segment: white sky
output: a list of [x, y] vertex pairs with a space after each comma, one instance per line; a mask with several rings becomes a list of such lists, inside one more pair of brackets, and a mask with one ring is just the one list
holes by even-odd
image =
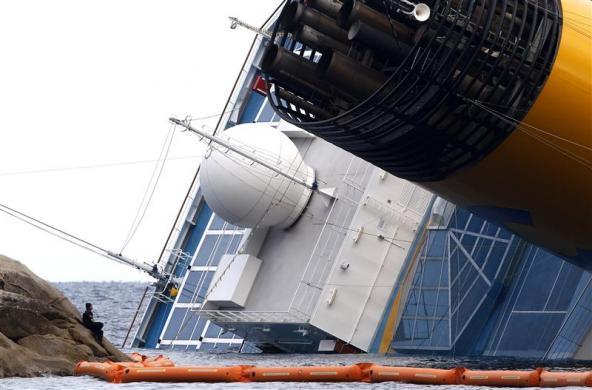
[[[157, 159], [169, 126], [169, 115], [200, 117], [220, 113], [255, 35], [246, 29], [230, 30], [228, 16], [234, 16], [259, 26], [279, 4], [281, 0], [195, 0], [191, 1], [109, 0], [93, 1], [71, 0], [14, 0], [0, 2], [0, 203], [15, 208], [114, 251], [121, 248], [153, 170], [154, 162], [96, 168], [21, 174], [15, 172]], [[80, 249], [0, 213], [0, 253], [23, 262], [39, 275], [52, 281], [85, 280], [150, 280], [141, 273]], [[150, 207], [134, 239], [123, 254], [133, 258], [149, 261], [158, 257], [199, 161], [200, 147], [196, 138], [186, 133], [176, 133], [169, 157], [193, 157], [168, 161]], [[217, 119], [201, 122], [213, 127]]]

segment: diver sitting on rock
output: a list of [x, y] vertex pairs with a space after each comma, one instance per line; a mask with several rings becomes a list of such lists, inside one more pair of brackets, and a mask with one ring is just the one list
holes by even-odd
[[86, 303], [86, 309], [82, 316], [82, 321], [84, 326], [91, 330], [94, 336], [98, 343], [102, 343], [103, 333], [103, 322], [95, 322], [93, 317], [93, 307], [91, 303]]

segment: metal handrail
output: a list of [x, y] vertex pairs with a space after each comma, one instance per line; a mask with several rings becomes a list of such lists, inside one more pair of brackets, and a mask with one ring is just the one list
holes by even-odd
[[206, 317], [216, 323], [246, 323], [257, 322], [290, 323], [303, 323], [308, 322], [308, 318], [304, 316], [291, 312], [285, 311], [241, 311], [219, 310], [199, 310], [200, 314]]
[[[169, 254], [169, 258], [168, 262], [171, 266], [171, 271], [168, 275], [168, 278], [161, 285], [161, 289], [155, 290], [152, 294], [153, 298], [162, 303], [167, 304], [174, 302], [174, 297], [171, 297], [168, 291], [168, 288], [171, 282], [175, 282], [175, 280], [179, 277], [175, 275], [175, 271], [180, 264], [186, 266], [188, 266], [191, 262], [192, 258], [191, 254], [185, 252], [180, 249], [174, 248], [176, 249], [166, 250]], [[179, 284], [174, 283], [177, 288]]]

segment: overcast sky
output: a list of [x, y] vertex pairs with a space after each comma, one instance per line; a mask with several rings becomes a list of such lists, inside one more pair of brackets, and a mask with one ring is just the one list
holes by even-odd
[[[253, 32], [243, 29], [230, 30], [228, 16], [234, 16], [259, 26], [281, 1], [277, 0], [153, 1], [13, 0], [0, 3], [0, 203], [27, 213], [114, 251], [121, 248], [154, 168], [154, 162], [144, 162], [158, 157], [169, 128], [169, 115], [200, 117], [220, 113], [254, 36]], [[89, 253], [0, 213], [0, 254], [20, 260], [40, 276], [53, 281], [90, 280], [150, 280], [142, 273]], [[177, 132], [152, 202], [136, 235], [124, 252], [129, 257], [150, 261], [158, 257], [197, 166], [201, 149], [197, 139], [189, 134]], [[216, 118], [200, 123], [215, 126]], [[114, 163], [109, 166], [87, 167]]]

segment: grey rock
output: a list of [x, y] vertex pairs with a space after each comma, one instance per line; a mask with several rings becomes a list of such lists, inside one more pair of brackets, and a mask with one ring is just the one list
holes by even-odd
[[72, 303], [57, 289], [47, 282], [35, 275], [25, 266], [17, 261], [0, 255], [0, 377], [18, 376], [25, 377], [44, 375], [71, 375], [77, 362], [82, 360], [93, 361], [130, 361], [129, 357], [118, 350], [104, 337], [102, 345], [98, 344], [89, 330], [81, 324], [80, 315]]

